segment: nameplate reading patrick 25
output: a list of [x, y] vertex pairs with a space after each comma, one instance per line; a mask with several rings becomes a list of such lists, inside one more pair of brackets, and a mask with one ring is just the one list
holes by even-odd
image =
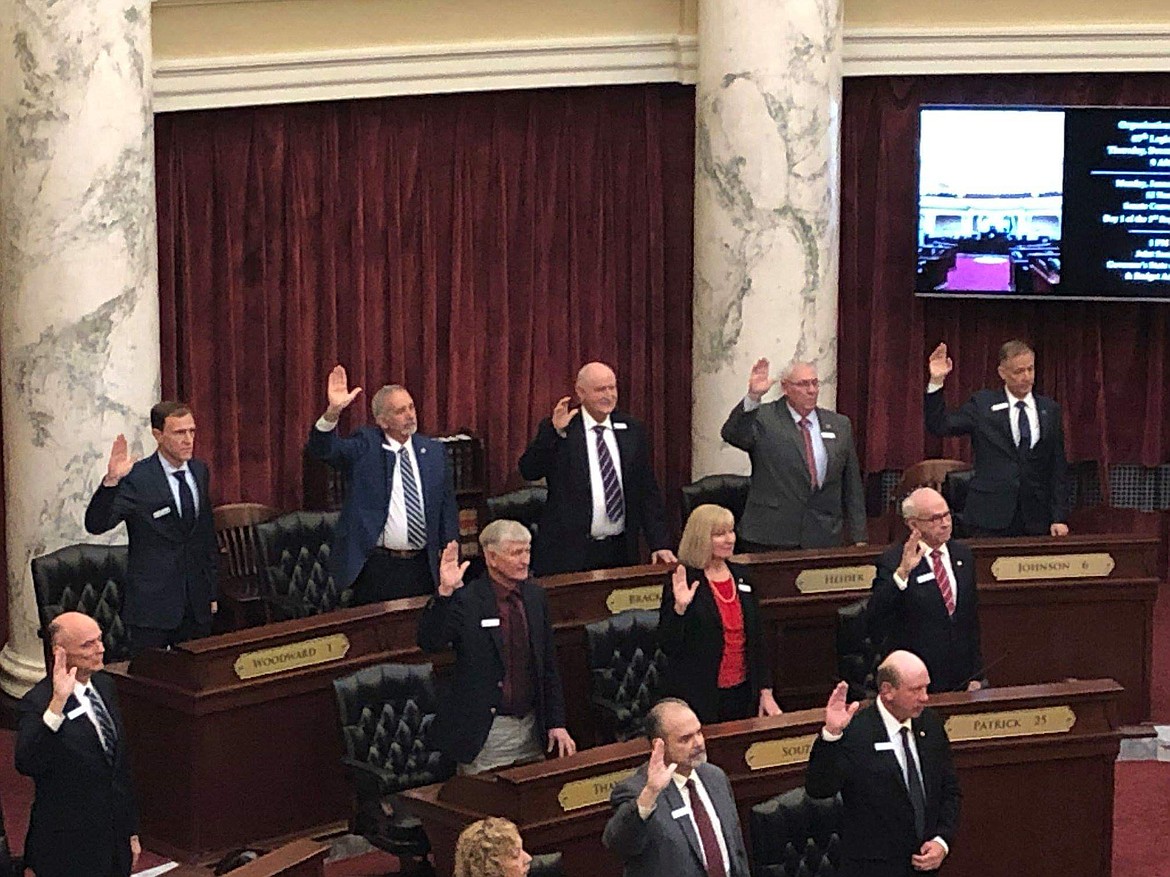
[[590, 806], [607, 802], [614, 787], [635, 772], [631, 769], [622, 770], [567, 783], [563, 786], [558, 794], [558, 801], [563, 811], [567, 812]]
[[1071, 730], [1076, 721], [1075, 712], [1065, 705], [1040, 708], [953, 715], [945, 721], [945, 730], [950, 741], [954, 742], [967, 740], [1000, 738], [1065, 733]]
[[346, 634], [338, 633], [328, 636], [289, 643], [266, 649], [240, 654], [234, 664], [234, 671], [239, 679], [245, 680], [326, 663], [343, 658], [348, 652], [350, 644]]

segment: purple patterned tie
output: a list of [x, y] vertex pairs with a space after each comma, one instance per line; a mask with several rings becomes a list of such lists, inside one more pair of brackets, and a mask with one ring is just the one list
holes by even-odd
[[596, 437], [596, 444], [599, 468], [603, 486], [607, 518], [614, 523], [622, 518], [624, 511], [624, 499], [621, 484], [616, 471], [613, 460], [604, 438], [605, 427], [599, 424], [593, 427]]

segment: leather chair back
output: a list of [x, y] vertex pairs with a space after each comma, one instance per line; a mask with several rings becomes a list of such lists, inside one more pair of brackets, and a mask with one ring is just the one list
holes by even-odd
[[353, 590], [338, 588], [328, 570], [330, 544], [340, 513], [296, 511], [254, 526], [262, 558], [261, 580], [266, 599], [271, 605], [271, 614], [274, 621], [305, 617], [352, 605]]
[[966, 523], [965, 516], [965, 505], [969, 486], [974, 474], [974, 469], [965, 469], [948, 472], [945, 476], [941, 491], [952, 512], [953, 520], [953, 536], [957, 538], [964, 538], [970, 536], [970, 529]]
[[681, 488], [681, 507], [682, 525], [684, 529], [691, 512], [698, 506], [707, 503], [723, 506], [732, 512], [737, 526], [742, 518], [746, 504], [751, 477], [734, 474], [713, 474], [700, 479]]
[[658, 611], [648, 610], [628, 610], [612, 617], [586, 626], [587, 658], [591, 676], [591, 700], [598, 719], [599, 742], [625, 741], [643, 734], [645, 714], [656, 701], [667, 659], [657, 646]]
[[[54, 618], [66, 611], [79, 611], [95, 619], [101, 629], [107, 664], [130, 658], [129, 636], [120, 618], [120, 611], [123, 603], [128, 561], [127, 545], [76, 544], [64, 547], [46, 555], [32, 559], [31, 570], [42, 634]], [[47, 661], [50, 654], [46, 638], [45, 647]]]
[[843, 807], [840, 795], [824, 800], [810, 799], [802, 786], [752, 806], [749, 824], [754, 877], [835, 877], [840, 867], [840, 835], [843, 818]]
[[867, 614], [868, 598], [837, 609], [836, 642], [839, 677], [849, 684], [848, 696], [851, 701], [875, 697], [877, 692], [876, 673], [882, 644], [873, 642], [870, 636]]
[[509, 519], [525, 524], [535, 539], [547, 500], [547, 487], [534, 485], [486, 499], [487, 517], [485, 524], [498, 519]]

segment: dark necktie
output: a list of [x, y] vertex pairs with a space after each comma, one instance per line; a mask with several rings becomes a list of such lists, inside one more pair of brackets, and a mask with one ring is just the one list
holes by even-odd
[[186, 477], [186, 470], [178, 470], [171, 474], [177, 480], [180, 503], [180, 516], [189, 529], [193, 527], [196, 515], [193, 495]]
[[954, 615], [956, 604], [954, 594], [942, 557], [941, 549], [934, 549], [931, 553], [932, 565], [938, 587], [949, 615]]
[[102, 747], [108, 761], [113, 761], [117, 738], [116, 728], [111, 716], [94, 686], [90, 685], [86, 690], [95, 717], [100, 730]]
[[1027, 454], [1031, 448], [1031, 430], [1030, 423], [1027, 413], [1027, 404], [1023, 401], [1018, 401], [1015, 406], [1018, 411], [1019, 450], [1023, 454]]
[[807, 417], [802, 417], [799, 422], [802, 432], [805, 452], [805, 456], [810, 478], [811, 485], [813, 490], [818, 489], [818, 477], [815, 456], [811, 436], [811, 424]]
[[426, 545], [426, 525], [420, 496], [408, 447], [404, 445], [398, 452], [400, 476], [402, 480], [405, 510], [406, 508], [408, 542], [411, 548], [420, 549]]
[[622, 517], [624, 509], [624, 500], [621, 484], [616, 472], [613, 460], [604, 438], [605, 427], [599, 424], [593, 427], [596, 437], [596, 446], [600, 473], [603, 485], [606, 513], [609, 520], [615, 522]]
[[909, 739], [910, 729], [902, 726], [901, 733], [902, 748], [905, 756], [907, 783], [910, 800], [914, 812], [915, 828], [918, 841], [924, 840], [925, 828], [925, 796], [923, 786], [913, 756]]
[[706, 872], [709, 877], [725, 877], [726, 873], [720, 849], [713, 824], [698, 792], [693, 778], [687, 780], [686, 784], [692, 812], [699, 835], [706, 864]]

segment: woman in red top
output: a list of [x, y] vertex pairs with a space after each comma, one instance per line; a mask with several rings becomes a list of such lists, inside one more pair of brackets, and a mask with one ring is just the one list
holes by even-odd
[[771, 663], [764, 646], [758, 602], [741, 566], [728, 562], [735, 549], [734, 519], [729, 509], [706, 503], [694, 509], [688, 520], [677, 552], [680, 563], [663, 589], [658, 631], [659, 644], [668, 661], [662, 693], [685, 700], [704, 724], [780, 713], [773, 697]]

